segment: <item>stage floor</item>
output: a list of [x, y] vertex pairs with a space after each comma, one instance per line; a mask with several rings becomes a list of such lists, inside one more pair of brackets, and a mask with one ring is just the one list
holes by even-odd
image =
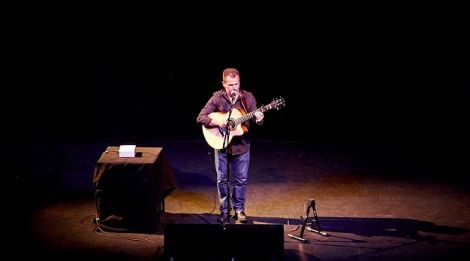
[[[470, 256], [470, 192], [467, 178], [455, 168], [443, 168], [446, 164], [413, 159], [385, 147], [363, 148], [325, 144], [311, 144], [256, 140], [252, 144], [252, 162], [249, 175], [246, 210], [249, 220], [248, 225], [282, 224], [284, 231], [284, 260], [469, 260]], [[25, 256], [53, 260], [164, 260], [164, 230], [150, 233], [102, 231], [93, 222], [96, 212], [92, 183], [94, 165], [106, 147], [120, 145], [108, 142], [62, 142], [46, 144], [27, 144], [17, 148], [15, 156], [22, 155], [23, 159], [16, 161], [19, 172], [11, 177], [7, 190], [9, 203], [6, 217], [16, 220], [5, 224], [7, 248], [20, 260]], [[177, 188], [165, 199], [165, 211], [162, 216], [162, 229], [168, 224], [217, 224], [216, 218], [218, 214], [214, 174], [210, 150], [203, 140], [157, 140], [141, 142], [137, 146], [162, 147], [175, 172], [178, 183]], [[305, 217], [309, 199], [314, 199], [319, 223], [314, 222], [327, 236], [305, 230], [303, 237], [309, 242], [302, 242], [287, 235], [300, 235], [301, 216]], [[209, 246], [201, 251], [215, 251]], [[180, 248], [184, 252], [186, 242]], [[255, 230], [247, 233], [260, 233]]]

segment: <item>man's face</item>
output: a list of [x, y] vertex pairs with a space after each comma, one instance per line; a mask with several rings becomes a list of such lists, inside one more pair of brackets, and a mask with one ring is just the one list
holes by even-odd
[[240, 78], [239, 76], [233, 77], [228, 76], [226, 77], [225, 78], [223, 82], [222, 80], [222, 83], [228, 95], [229, 94], [233, 91], [239, 92], [240, 86]]

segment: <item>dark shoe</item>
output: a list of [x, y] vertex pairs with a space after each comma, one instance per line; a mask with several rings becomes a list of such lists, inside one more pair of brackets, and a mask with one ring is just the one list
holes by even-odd
[[247, 217], [244, 211], [239, 211], [241, 212], [237, 212], [234, 218], [238, 220], [241, 223], [246, 223], [247, 221]]
[[229, 217], [228, 213], [224, 212], [222, 213], [221, 213], [219, 217], [217, 219], [219, 223], [225, 224], [229, 222]]

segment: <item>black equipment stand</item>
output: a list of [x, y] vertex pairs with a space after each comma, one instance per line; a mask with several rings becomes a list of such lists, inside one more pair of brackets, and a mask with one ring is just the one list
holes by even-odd
[[[328, 236], [329, 235], [325, 232], [321, 231], [318, 217], [315, 205], [315, 200], [313, 199], [308, 199], [306, 213], [306, 218], [300, 217], [303, 221], [303, 222], [299, 236], [296, 236], [292, 234], [288, 234], [288, 236], [297, 240], [301, 241], [305, 243], [306, 243], [310, 242], [302, 236], [304, 236], [305, 229], [312, 232], [317, 233], [324, 236]], [[308, 222], [310, 211], [311, 209], [313, 212], [313, 219], [310, 223]], [[298, 230], [300, 226], [297, 227], [297, 228], [291, 231], [292, 232]], [[313, 228], [315, 223], [316, 223], [317, 227], [317, 229]], [[309, 225], [309, 227], [305, 226]]]

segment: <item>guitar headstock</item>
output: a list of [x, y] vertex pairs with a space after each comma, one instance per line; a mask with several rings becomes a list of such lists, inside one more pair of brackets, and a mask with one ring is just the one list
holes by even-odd
[[263, 112], [268, 111], [266, 110], [274, 109], [278, 110], [283, 107], [285, 106], [285, 102], [283, 98], [281, 97], [273, 99], [273, 101], [267, 105], [263, 106], [262, 106], [258, 109], [261, 110]]
[[274, 100], [270, 103], [270, 107], [271, 107], [278, 110], [281, 108], [283, 108], [285, 106], [285, 102], [284, 98], [280, 97], [278, 98], [272, 99]]

